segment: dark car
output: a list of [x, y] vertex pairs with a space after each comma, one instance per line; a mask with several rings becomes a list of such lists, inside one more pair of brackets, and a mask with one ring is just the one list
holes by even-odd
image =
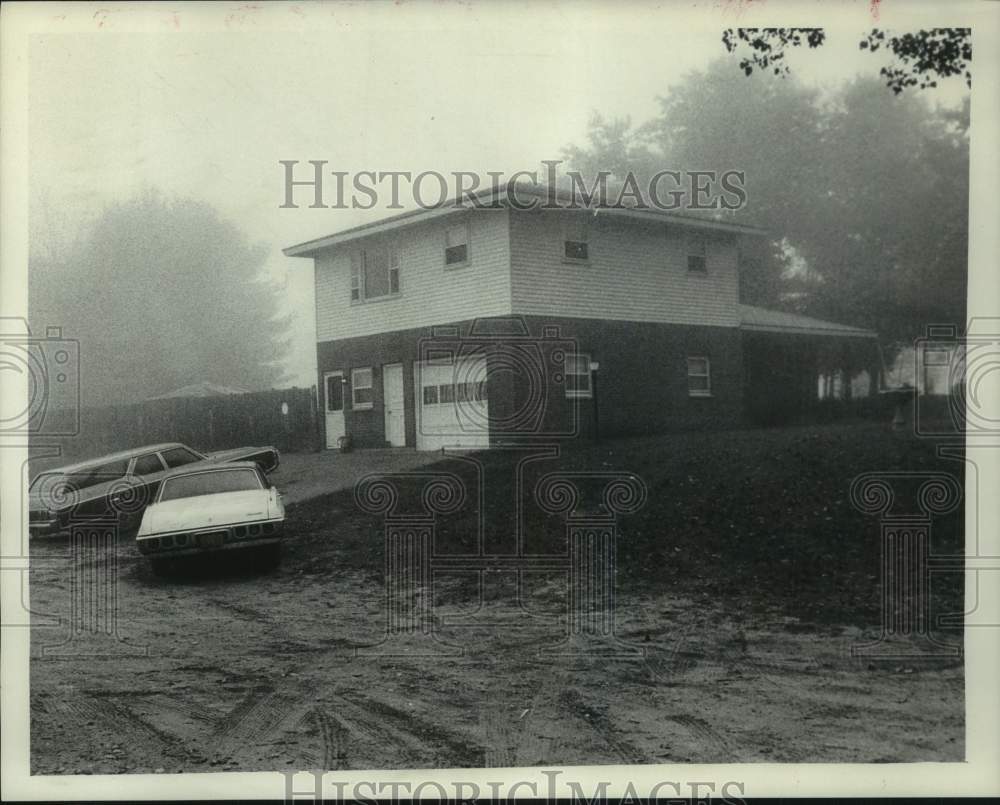
[[34, 477], [29, 488], [29, 532], [31, 536], [60, 533], [68, 528], [71, 520], [116, 520], [120, 528], [127, 531], [137, 527], [146, 506], [153, 500], [163, 476], [174, 469], [199, 462], [227, 463], [238, 461], [253, 461], [265, 474], [279, 467], [280, 455], [275, 447], [246, 447], [204, 454], [179, 443], [166, 443], [137, 448], [66, 466], [43, 471]]

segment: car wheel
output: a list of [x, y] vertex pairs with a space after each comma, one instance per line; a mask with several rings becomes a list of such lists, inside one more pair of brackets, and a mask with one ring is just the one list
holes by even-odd
[[151, 569], [154, 575], [161, 576], [169, 575], [174, 566], [170, 559], [162, 558], [154, 558], [150, 560]]
[[258, 548], [256, 559], [261, 567], [269, 569], [276, 567], [281, 563], [281, 544], [272, 544]]

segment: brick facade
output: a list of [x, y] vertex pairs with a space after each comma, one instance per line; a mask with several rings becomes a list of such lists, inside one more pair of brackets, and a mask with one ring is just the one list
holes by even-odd
[[[351, 368], [373, 367], [374, 405], [371, 410], [352, 411], [350, 382], [345, 389], [345, 429], [358, 447], [382, 447], [385, 443], [381, 366], [402, 363], [407, 446], [416, 446], [414, 363], [426, 355], [427, 346], [439, 344], [487, 356], [491, 442], [527, 437], [554, 439], [591, 435], [594, 425], [594, 399], [567, 398], [562, 356], [571, 350], [587, 354], [590, 360], [599, 362], [597, 400], [601, 436], [622, 436], [704, 428], [735, 427], [743, 422], [743, 346], [739, 328], [531, 316], [468, 320], [437, 328], [417, 328], [317, 343], [317, 355], [320, 390], [324, 372], [342, 370], [349, 382]], [[691, 396], [688, 391], [687, 357], [706, 357], [710, 363], [711, 396]]]

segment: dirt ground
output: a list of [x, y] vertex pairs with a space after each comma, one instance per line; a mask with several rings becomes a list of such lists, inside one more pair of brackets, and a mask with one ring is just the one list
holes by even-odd
[[[207, 563], [171, 579], [156, 578], [127, 540], [117, 549], [117, 638], [50, 624], [54, 615], [72, 621], [74, 586], [65, 540], [32, 542], [31, 771], [41, 774], [704, 762], [861, 762], [954, 761], [964, 758], [964, 684], [961, 658], [879, 661], [852, 657], [850, 647], [878, 636], [877, 547], [830, 548], [847, 542], [869, 547], [878, 526], [843, 504], [844, 479], [865, 469], [936, 466], [932, 446], [887, 435], [884, 429], [833, 427], [623, 442], [561, 457], [559, 466], [630, 467], [644, 476], [651, 492], [646, 514], [622, 521], [616, 645], [608, 656], [567, 656], [564, 641], [565, 583], [559, 573], [486, 572], [480, 592], [467, 573], [437, 573], [433, 590], [435, 635], [387, 640], [381, 527], [377, 518], [359, 513], [348, 491], [292, 506], [284, 562], [270, 571], [246, 562]], [[501, 522], [506, 489], [482, 512], [464, 510], [441, 536], [467, 534], [465, 518]], [[764, 467], [767, 480], [743, 484], [725, 472], [756, 478], [736, 458]], [[713, 493], [729, 504], [706, 508], [702, 498], [720, 481], [730, 488]], [[796, 528], [801, 517], [834, 526]], [[799, 460], [825, 479], [804, 479]], [[505, 459], [491, 456], [489, 467], [501, 468]], [[845, 450], [856, 459], [842, 470]], [[818, 560], [825, 570], [808, 575]]]

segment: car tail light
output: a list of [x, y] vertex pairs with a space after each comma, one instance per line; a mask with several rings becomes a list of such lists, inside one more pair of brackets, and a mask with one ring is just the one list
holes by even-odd
[[160, 547], [167, 548], [173, 547], [174, 542], [174, 538], [171, 536], [166, 536], [159, 539]]
[[247, 531], [246, 527], [242, 526], [236, 526], [234, 529], [234, 535], [238, 538], [242, 538], [246, 536]]
[[188, 534], [179, 534], [174, 537], [176, 545], [182, 547], [188, 545]]

